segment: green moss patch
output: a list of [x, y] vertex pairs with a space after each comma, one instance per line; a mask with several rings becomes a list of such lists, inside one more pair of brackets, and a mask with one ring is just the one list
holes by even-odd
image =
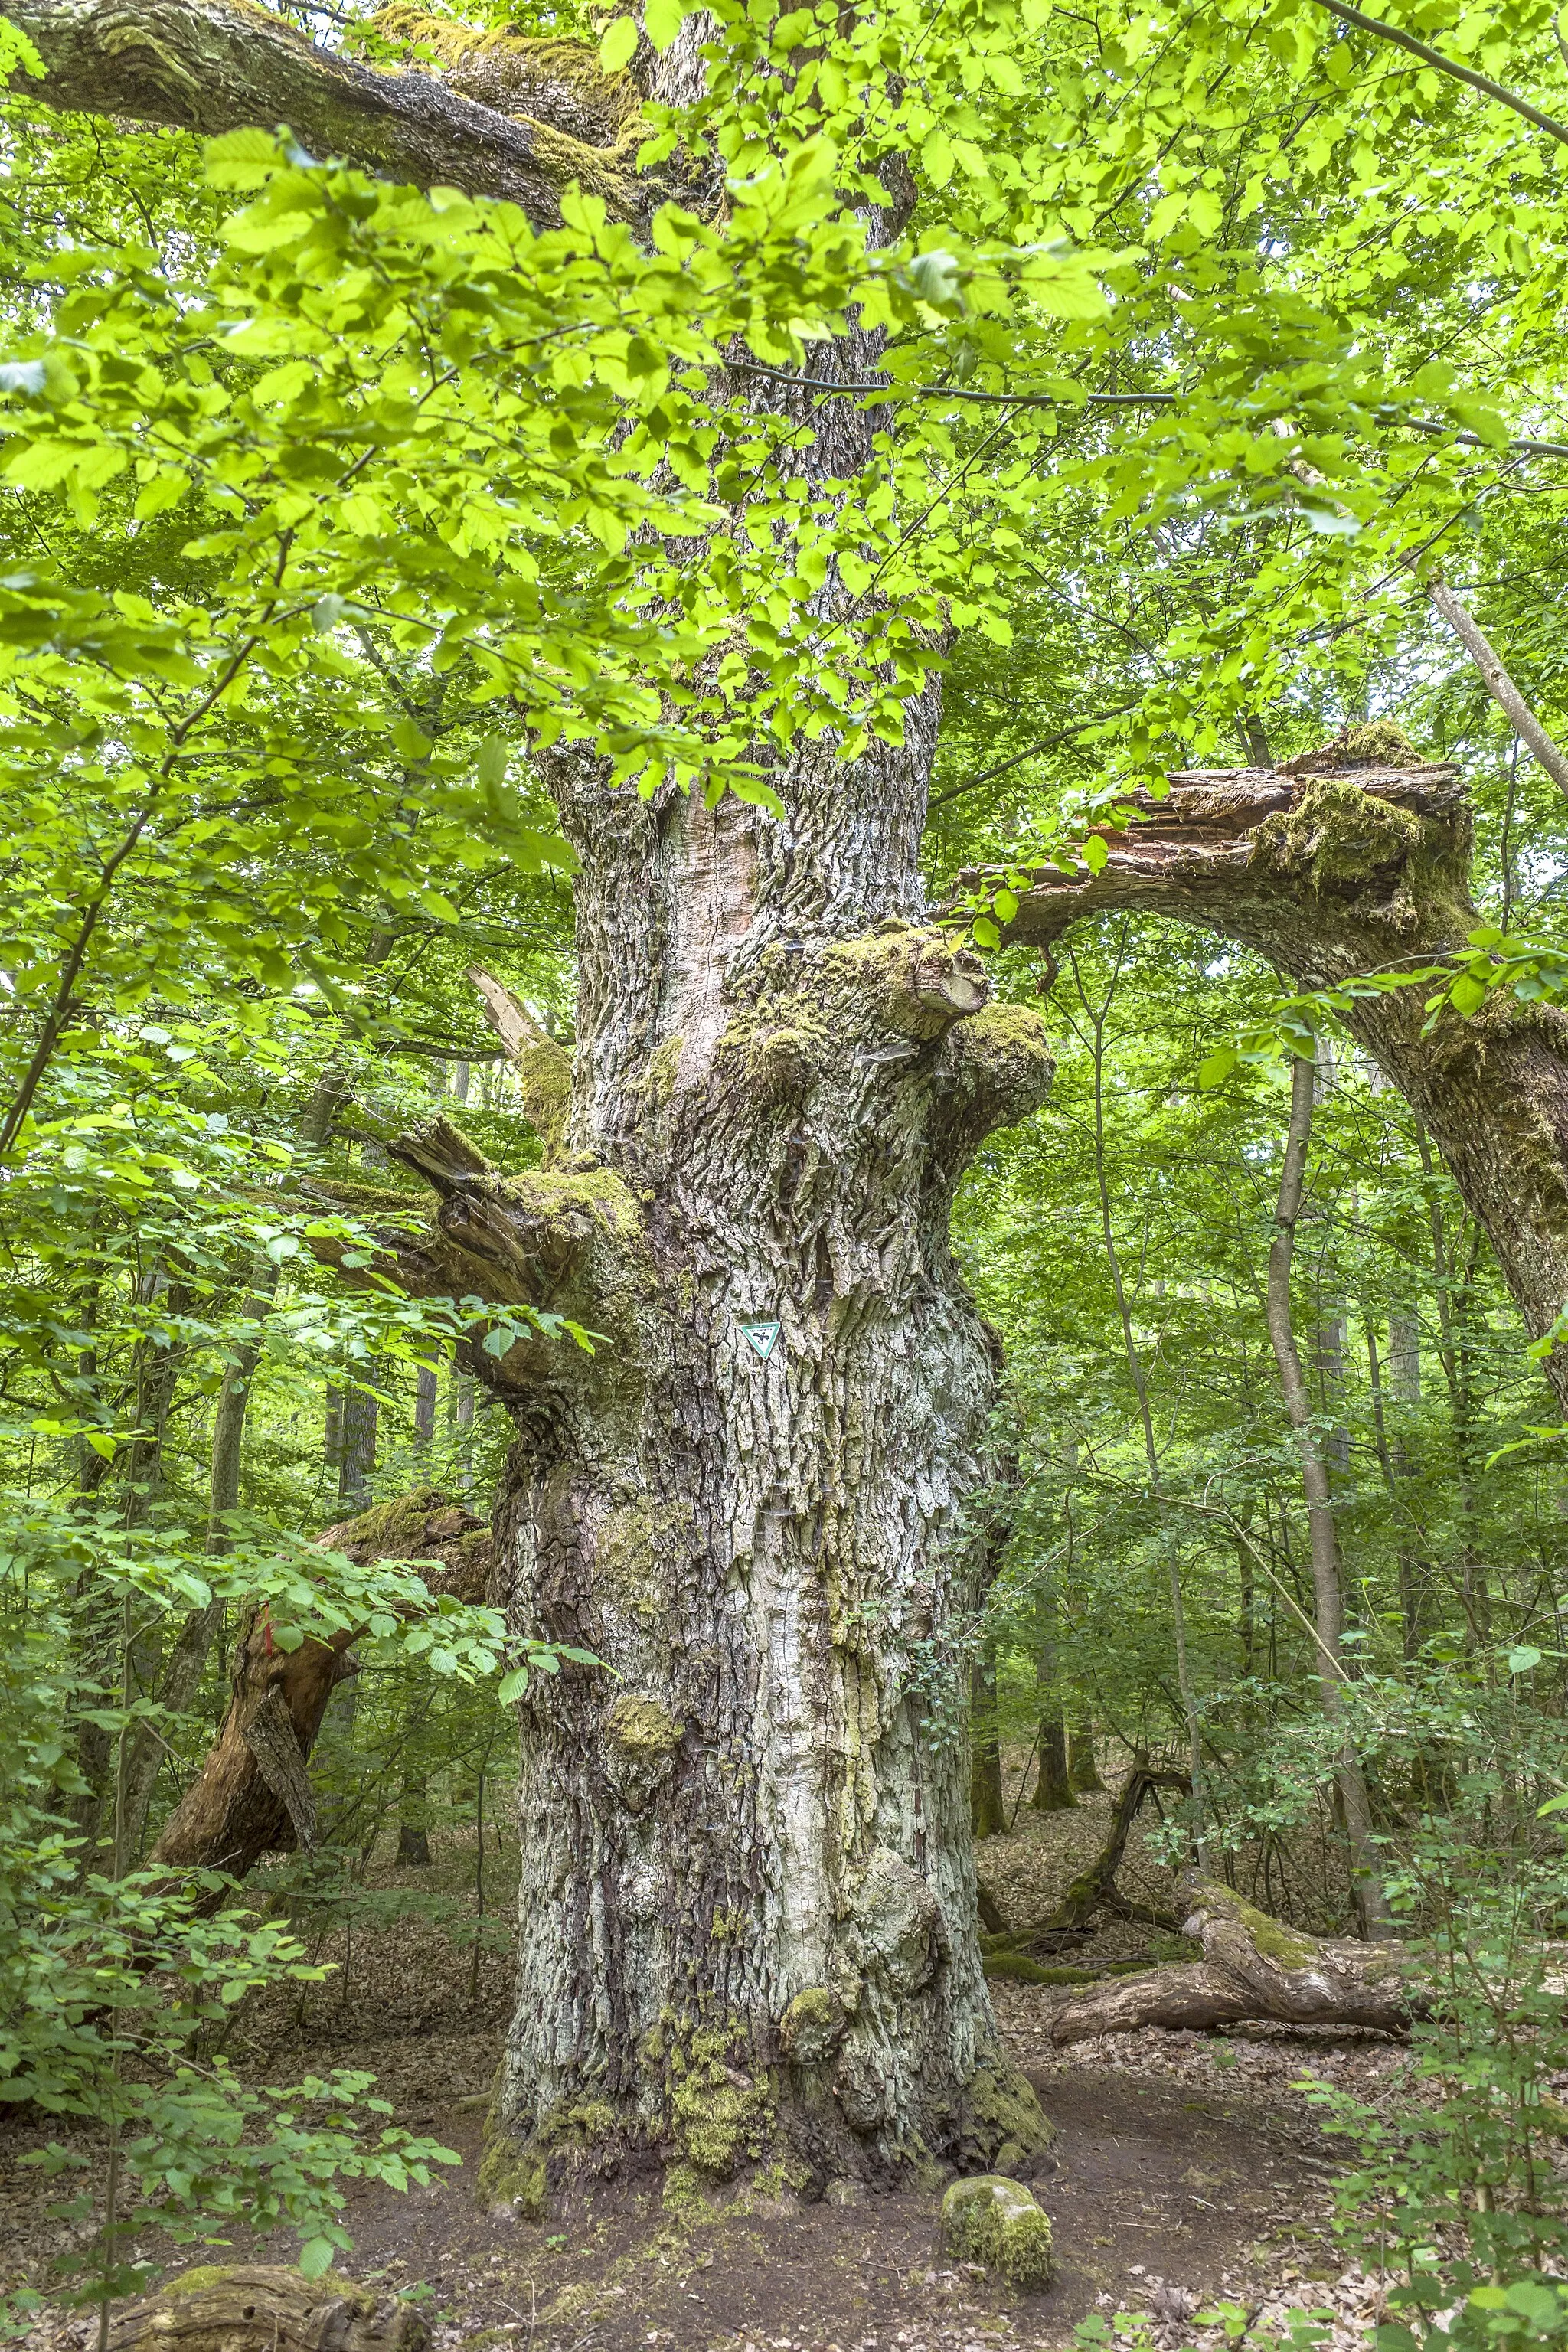
[[942, 2240], [944, 2251], [955, 2260], [979, 2263], [1016, 2288], [1037, 2289], [1047, 2284], [1054, 2270], [1051, 2223], [1028, 2190], [1012, 2179], [994, 2175], [956, 2181], [945, 2192], [942, 2208]]
[[988, 1980], [1034, 1985], [1077, 1986], [1091, 1984], [1099, 1980], [1096, 1972], [1043, 1965], [1024, 1953], [1002, 1950], [986, 1953], [984, 1959], [984, 1972]]
[[996, 2048], [983, 2053], [963, 2092], [961, 2116], [961, 2147], [963, 2161], [1000, 2175], [1029, 2173], [1057, 2137], [1026, 2076]]
[[611, 1739], [632, 1758], [653, 1762], [679, 1748], [684, 1727], [655, 1700], [626, 1693], [615, 1700], [606, 1716], [606, 1729]]
[[710, 2179], [731, 2179], [744, 2163], [761, 2161], [769, 2151], [777, 2118], [769, 2082], [746, 2071], [750, 2048], [739, 2023], [711, 2025], [672, 2036], [668, 2057], [670, 2111], [674, 2136], [688, 2164]]

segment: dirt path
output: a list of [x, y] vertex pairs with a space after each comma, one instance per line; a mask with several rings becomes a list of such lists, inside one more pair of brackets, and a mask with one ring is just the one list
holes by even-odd
[[[1295, 2084], [1306, 2072], [1379, 2101], [1392, 2090], [1399, 2053], [1374, 2037], [1261, 2032], [1217, 2038], [1151, 2031], [1080, 2045], [1058, 2061], [1037, 1990], [1006, 1983], [993, 1987], [1000, 2026], [1060, 2132], [1055, 2171], [1035, 2187], [1056, 2228], [1059, 2275], [1043, 2296], [1016, 2298], [937, 2254], [938, 2196], [913, 2194], [764, 2210], [673, 2215], [661, 2206], [658, 2179], [575, 2194], [543, 2225], [483, 2212], [473, 2198], [484, 2109], [509, 2012], [510, 1969], [504, 1948], [456, 1957], [436, 1925], [412, 1916], [323, 1948], [338, 1973], [310, 1997], [265, 1996], [237, 2018], [228, 2053], [245, 2073], [277, 2083], [345, 2065], [373, 2073], [399, 2121], [458, 2150], [464, 2167], [405, 2197], [370, 2184], [353, 2192], [345, 2217], [356, 2242], [344, 2271], [415, 2294], [433, 2323], [437, 2352], [958, 2352], [1068, 2346], [1075, 2325], [1093, 2311], [1143, 2310], [1165, 2318], [1155, 2343], [1193, 2344], [1177, 2322], [1211, 2301], [1318, 2303], [1343, 2269], [1325, 2234], [1334, 2157]], [[0, 2107], [0, 2282], [45, 2284], [66, 2231], [46, 2219], [50, 2187], [17, 2161], [44, 2135]], [[1079, 1843], [1095, 1838], [1094, 1808], [1018, 1832], [1013, 1854], [1007, 1895], [1022, 1914], [1046, 1903]], [[284, 2232], [259, 2245], [235, 2233], [223, 2244], [174, 2250], [145, 2236], [136, 2252], [174, 2269], [227, 2257], [289, 2261], [297, 2242]], [[81, 2352], [91, 2328], [59, 2317], [36, 2331], [27, 2352]], [[1359, 2330], [1335, 2336], [1326, 2352], [1350, 2352]]]
[[[1012, 2297], [937, 2255], [938, 2197], [912, 2193], [844, 2204], [673, 2217], [661, 2208], [657, 2183], [571, 2196], [552, 2221], [534, 2226], [480, 2211], [471, 2195], [482, 2120], [471, 2106], [433, 2111], [435, 2132], [465, 2156], [464, 2170], [405, 2198], [371, 2185], [354, 2195], [346, 2218], [356, 2241], [352, 2273], [418, 2292], [442, 2349], [499, 2327], [520, 2352], [971, 2352], [971, 2347], [1061, 2346], [1088, 2311], [1158, 2304], [1160, 2286], [1199, 2302], [1219, 2294], [1244, 2301], [1287, 2271], [1323, 2267], [1328, 2169], [1313, 2125], [1301, 2114], [1150, 2078], [1068, 2067], [1041, 2074], [1039, 2087], [1060, 2133], [1056, 2172], [1037, 2189], [1057, 2229], [1060, 2274], [1043, 2296]], [[267, 2258], [286, 2259], [292, 2247], [275, 2239]]]

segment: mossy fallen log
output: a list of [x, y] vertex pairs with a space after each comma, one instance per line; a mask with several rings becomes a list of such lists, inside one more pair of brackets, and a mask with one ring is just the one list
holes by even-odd
[[205, 2266], [191, 2269], [151, 2294], [121, 2307], [109, 2331], [110, 2352], [426, 2352], [429, 2330], [416, 2311], [395, 2296], [380, 2296], [333, 2273], [308, 2282], [297, 2269], [268, 2265]]
[[1430, 2009], [1432, 1991], [1407, 1954], [1390, 1942], [1364, 1943], [1305, 1935], [1257, 1910], [1225, 1886], [1201, 1881], [1193, 1887], [1184, 1931], [1199, 1938], [1205, 1957], [1199, 1961], [1152, 1968], [1116, 1980], [1051, 1994], [1044, 2022], [1053, 2040], [1061, 2044], [1148, 2026], [1202, 2031], [1243, 2022], [1368, 2027], [1398, 2033]]

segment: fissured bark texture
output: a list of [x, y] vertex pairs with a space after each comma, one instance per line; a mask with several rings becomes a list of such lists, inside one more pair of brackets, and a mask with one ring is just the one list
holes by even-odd
[[984, 974], [935, 931], [911, 923], [913, 845], [932, 714], [917, 710], [908, 749], [834, 778], [826, 762], [790, 777], [787, 829], [735, 804], [642, 803], [582, 782], [567, 811], [584, 857], [584, 1018], [568, 1161], [561, 1171], [456, 1193], [442, 1213], [451, 1243], [510, 1226], [521, 1296], [541, 1263], [561, 1270], [549, 1293], [604, 1336], [594, 1352], [530, 1344], [494, 1362], [519, 1433], [496, 1522], [513, 1621], [594, 1651], [606, 1664], [538, 1684], [523, 1714], [521, 1954], [500, 2116], [512, 2144], [624, 2138], [679, 2155], [710, 2177], [774, 2159], [799, 2186], [932, 2157], [1023, 2164], [1043, 2139], [1033, 2099], [1001, 2063], [976, 1942], [958, 1643], [978, 1581], [965, 1502], [982, 1482], [995, 1352], [950, 1258], [947, 1219], [954, 1183], [982, 1137], [1039, 1102], [1050, 1066], [1036, 1015], [987, 1003]]
[[[511, 1619], [605, 1661], [537, 1682], [522, 1706], [521, 1958], [488, 2186], [533, 2202], [573, 2148], [647, 2149], [717, 2179], [762, 2163], [800, 2189], [939, 2160], [1026, 2169], [1047, 2137], [1032, 2092], [1002, 2061], [977, 1947], [960, 1639], [980, 1580], [966, 1504], [983, 1482], [997, 1352], [951, 1259], [947, 1221], [955, 1183], [983, 1137], [1039, 1104], [1051, 1069], [1037, 1014], [992, 1003], [980, 963], [924, 921], [915, 861], [938, 714], [934, 688], [910, 703], [905, 740], [847, 765], [811, 744], [774, 778], [786, 816], [666, 793], [650, 803], [559, 761], [552, 778], [576, 848], [581, 990], [573, 1104], [558, 1166], [508, 1180], [436, 1128], [400, 1147], [444, 1195], [424, 1280], [563, 1310], [601, 1335], [593, 1352], [531, 1339], [472, 1362], [503, 1394], [518, 1430], [495, 1526]], [[816, 462], [841, 473], [854, 451], [820, 450]], [[868, 429], [839, 403], [833, 433]]]

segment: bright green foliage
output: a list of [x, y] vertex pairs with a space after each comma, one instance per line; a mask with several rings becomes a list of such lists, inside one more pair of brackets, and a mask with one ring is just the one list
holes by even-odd
[[[11, 2079], [91, 2116], [125, 2167], [132, 2199], [197, 2232], [238, 2205], [311, 2228], [313, 2265], [341, 2242], [333, 2177], [396, 2177], [432, 2154], [353, 2126], [363, 2084], [276, 2092], [190, 2068], [208, 2015], [261, 1980], [309, 1973], [289, 1937], [222, 1912], [202, 1924], [132, 1870], [168, 1809], [160, 1781], [134, 1822], [121, 1800], [164, 1738], [187, 1769], [224, 1704], [221, 1649], [182, 1699], [178, 1644], [214, 1602], [267, 1607], [275, 1640], [369, 1624], [352, 1731], [328, 1720], [316, 1768], [330, 1801], [326, 1849], [286, 1883], [296, 1901], [367, 1916], [353, 1856], [427, 1777], [432, 1822], [483, 1799], [514, 1696], [542, 1647], [504, 1654], [491, 1612], [446, 1604], [394, 1563], [358, 1567], [304, 1538], [364, 1499], [339, 1486], [344, 1397], [378, 1410], [372, 1494], [469, 1490], [482, 1506], [500, 1448], [449, 1363], [458, 1336], [505, 1348], [511, 1329], [478, 1300], [403, 1297], [380, 1239], [425, 1203], [381, 1144], [438, 1098], [510, 1167], [538, 1156], [461, 979], [480, 954], [568, 1041], [569, 857], [543, 785], [550, 759], [596, 759], [632, 790], [769, 791], [767, 769], [802, 731], [853, 757], [940, 657], [947, 715], [928, 836], [933, 893], [971, 863], [1008, 869], [973, 925], [995, 948], [1032, 863], [1166, 765], [1280, 759], [1346, 723], [1397, 721], [1419, 751], [1461, 760], [1479, 808], [1478, 901], [1488, 918], [1447, 967], [1368, 975], [1355, 986], [1417, 985], [1468, 1019], [1500, 987], [1527, 1001], [1562, 989], [1560, 797], [1509, 740], [1419, 588], [1437, 564], [1472, 593], [1522, 688], [1562, 740], [1563, 148], [1513, 112], [1306, 1], [1058, 10], [1042, 0], [780, 12], [719, 0], [708, 94], [693, 115], [648, 115], [644, 162], [710, 141], [731, 200], [713, 219], [672, 203], [641, 245], [591, 198], [537, 236], [515, 211], [311, 163], [267, 133], [124, 136], [4, 100], [6, 338], [0, 351], [0, 755], [5, 784], [5, 1673], [0, 1981]], [[984, 1151], [961, 1202], [959, 1242], [1008, 1366], [1011, 1546], [979, 1628], [1002, 1652], [1004, 1708], [1020, 1748], [1044, 1710], [1173, 1757], [1182, 1751], [1169, 1612], [1173, 1558], [1185, 1599], [1192, 1675], [1212, 1752], [1208, 1829], [1297, 1925], [1339, 1925], [1335, 1885], [1302, 1878], [1298, 1837], [1323, 1821], [1332, 1759], [1316, 1704], [1295, 1462], [1273, 1381], [1259, 1290], [1281, 1139], [1284, 1049], [1333, 1019], [1239, 952], [1153, 923], [1082, 936], [1047, 1002], [1061, 1061], [1053, 1104]], [[1342, 1051], [1312, 1164], [1298, 1286], [1346, 1563], [1355, 1729], [1391, 1857], [1413, 1870], [1434, 1816], [1486, 1823], [1489, 1873], [1458, 1909], [1421, 1881], [1422, 1924], [1479, 1956], [1428, 2047], [1447, 2105], [1432, 2139], [1373, 2145], [1382, 2190], [1416, 2228], [1495, 2176], [1510, 2199], [1535, 2128], [1527, 2034], [1548, 2032], [1510, 1937], [1537, 1884], [1534, 1801], [1562, 1779], [1563, 1510], [1533, 1438], [1550, 1411], [1488, 1253], [1419, 1130], [1374, 1075]], [[1541, 1], [1482, 14], [1436, 0], [1407, 14], [1422, 39], [1563, 115], [1565, 72]], [[831, 431], [846, 350], [882, 394], [870, 461], [851, 478], [807, 483], [800, 440]], [[1480, 2336], [1552, 2341], [1561, 2310], [1538, 2276], [1479, 2287], [1460, 2326]], [[241, 1501], [210, 1527], [209, 1454], [226, 1382], [247, 1400]], [[1105, 1225], [1121, 1254], [1162, 1476], [1152, 1493], [1106, 1256]], [[961, 1716], [966, 1654], [919, 1658], [915, 1684], [935, 1733]], [[1539, 2270], [1546, 2240], [1513, 2227], [1475, 2231], [1468, 2259]], [[879, 246], [862, 213], [913, 176], [914, 213]], [[420, 1366], [439, 1369], [434, 1435], [413, 1423]], [[996, 984], [1021, 998], [1038, 968], [1003, 951]], [[325, 1086], [339, 1108], [324, 1142], [302, 1135]], [[604, 34], [608, 74], [629, 60], [629, 18]], [[130, 1963], [153, 1948], [172, 1963], [154, 1984]]]
[[1542, 1935], [1561, 1936], [1567, 1889], [1560, 1853], [1500, 1878], [1467, 1840], [1434, 1824], [1393, 1891], [1402, 1909], [1429, 1924], [1423, 1951], [1439, 1989], [1440, 2014], [1414, 2031], [1414, 2076], [1419, 2104], [1392, 2117], [1324, 2084], [1312, 2089], [1331, 2130], [1352, 2139], [1357, 2161], [1337, 2189], [1342, 2234], [1361, 2255], [1381, 2261], [1400, 2281], [1390, 2295], [1394, 2322], [1377, 2332], [1378, 2352], [1405, 2352], [1447, 2342], [1467, 2347], [1561, 2344], [1568, 2336], [1568, 2304], [1559, 2280], [1568, 2233], [1568, 2204], [1556, 2158], [1568, 2118], [1557, 2095], [1567, 2059], [1560, 1995]]

